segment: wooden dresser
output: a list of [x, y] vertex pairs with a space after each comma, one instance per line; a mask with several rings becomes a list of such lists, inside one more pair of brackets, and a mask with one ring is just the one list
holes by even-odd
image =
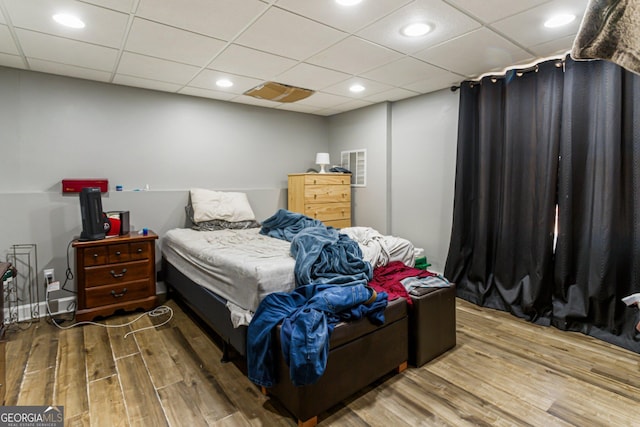
[[75, 241], [76, 279], [78, 298], [76, 316], [77, 321], [91, 320], [98, 316], [109, 316], [117, 310], [134, 310], [139, 308], [149, 310], [157, 306], [155, 279], [155, 240], [159, 237], [149, 230], [148, 235], [134, 233], [92, 241]]
[[329, 173], [324, 174], [314, 173], [288, 174], [288, 210], [304, 214], [312, 218], [322, 221], [325, 225], [337, 228], [351, 227], [351, 174]]

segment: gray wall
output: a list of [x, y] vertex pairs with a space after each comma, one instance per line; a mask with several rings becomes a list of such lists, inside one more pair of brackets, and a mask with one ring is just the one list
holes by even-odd
[[[108, 178], [111, 191], [103, 197], [104, 210], [129, 210], [133, 228], [149, 227], [160, 235], [168, 229], [184, 225], [184, 209], [190, 187], [246, 191], [258, 219], [265, 219], [279, 207], [286, 207], [287, 174], [314, 167], [315, 153], [328, 150], [327, 118], [229, 103], [50, 75], [0, 67], [0, 204], [2, 211], [0, 225], [0, 256], [3, 260], [13, 244], [37, 243], [39, 275], [44, 268], [55, 267], [57, 278], [62, 278], [66, 264], [66, 245], [82, 231], [78, 195], [61, 195], [61, 180], [65, 178]], [[151, 188], [148, 192], [130, 191], [147, 185]], [[115, 185], [123, 185], [126, 191], [114, 192]]]
[[330, 156], [333, 164], [340, 164], [340, 151], [367, 149], [367, 187], [353, 187], [352, 196], [352, 222], [354, 226], [369, 226], [384, 234], [388, 233], [390, 228], [389, 217], [388, 192], [389, 188], [388, 173], [389, 158], [388, 153], [388, 117], [390, 106], [387, 102], [329, 117]]
[[329, 127], [331, 154], [338, 156], [341, 150], [366, 148], [368, 158], [367, 187], [354, 189], [355, 210], [354, 225], [372, 227], [385, 234], [390, 234], [411, 240], [416, 246], [424, 249], [432, 270], [442, 272], [446, 261], [449, 243], [452, 220], [459, 95], [448, 89], [392, 103], [381, 104], [346, 113], [330, 118]]
[[392, 214], [392, 229], [395, 234], [408, 238], [417, 246], [425, 249], [425, 254], [434, 271], [443, 272], [449, 245], [453, 213], [453, 196], [455, 180], [455, 168], [459, 94], [446, 89], [441, 91], [399, 102], [393, 104], [392, 125], [392, 159], [391, 168], [393, 172], [391, 206]]

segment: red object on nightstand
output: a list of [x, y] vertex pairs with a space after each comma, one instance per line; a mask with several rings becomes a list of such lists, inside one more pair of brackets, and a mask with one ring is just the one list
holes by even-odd
[[100, 188], [100, 191], [104, 193], [108, 191], [108, 179], [62, 179], [62, 193], [79, 193], [83, 188], [88, 187], [95, 187]]

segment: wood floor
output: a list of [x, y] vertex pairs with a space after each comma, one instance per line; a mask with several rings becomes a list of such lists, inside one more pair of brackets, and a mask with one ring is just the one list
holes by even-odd
[[[579, 334], [533, 325], [501, 312], [480, 308], [457, 299], [457, 347], [421, 368], [410, 368], [400, 374], [390, 375], [319, 417], [319, 426], [463, 426], [468, 425], [527, 426], [640, 426], [640, 355]], [[7, 405], [64, 405], [66, 425], [107, 426], [200, 426], [296, 425], [296, 421], [248, 380], [235, 363], [220, 363], [221, 353], [219, 346], [173, 302], [169, 301], [176, 314], [170, 324], [122, 338], [131, 328], [107, 328], [87, 326], [60, 331], [44, 320], [23, 331], [10, 333], [7, 345]], [[135, 318], [137, 314], [109, 318], [107, 324], [121, 324]], [[137, 329], [162, 320], [145, 317], [133, 326]]]

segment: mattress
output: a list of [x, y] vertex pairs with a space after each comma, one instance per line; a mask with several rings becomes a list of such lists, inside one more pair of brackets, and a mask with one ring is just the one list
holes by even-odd
[[230, 310], [239, 309], [250, 313], [256, 310], [261, 300], [268, 294], [274, 292], [289, 292], [295, 288], [294, 270], [295, 260], [291, 257], [289, 242], [259, 234], [259, 228], [235, 230], [200, 231], [181, 228], [169, 230], [162, 239], [162, 256], [194, 282], [210, 290], [228, 301]]

